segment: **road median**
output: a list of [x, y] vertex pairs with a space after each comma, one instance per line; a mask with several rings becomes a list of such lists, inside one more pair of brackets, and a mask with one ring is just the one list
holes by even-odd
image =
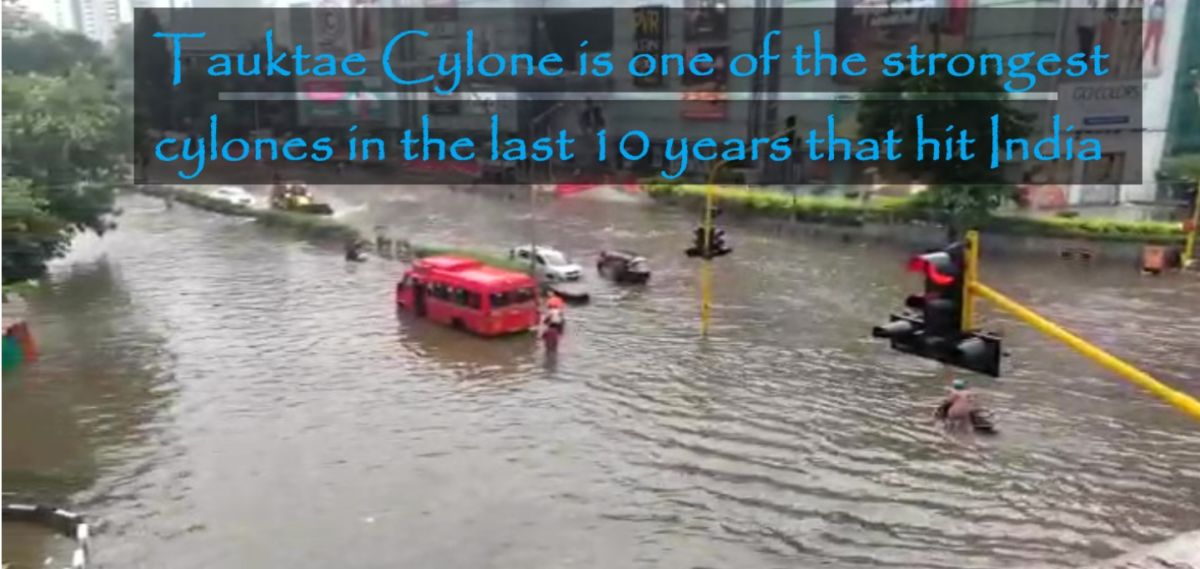
[[[799, 195], [778, 191], [731, 186], [717, 186], [714, 191], [722, 210], [740, 216], [781, 219], [842, 226], [860, 226], [866, 224], [905, 225], [938, 225], [939, 212], [923, 206], [918, 199], [907, 197], [874, 197], [867, 201], [854, 198]], [[1182, 245], [1186, 236], [1180, 223], [1158, 222], [1135, 222], [1096, 218], [1054, 217], [1035, 218], [1012, 215], [994, 214], [986, 218], [979, 227], [983, 232], [992, 234], [1059, 239], [1075, 239], [1099, 242], [1133, 242], [1158, 245]], [[643, 189], [654, 201], [698, 209], [703, 207], [706, 188], [703, 184], [678, 184], [659, 181], [643, 182]]]
[[[316, 242], [341, 245], [352, 241], [370, 242], [361, 230], [349, 223], [327, 216], [249, 207], [235, 204], [203, 194], [193, 189], [173, 186], [161, 186], [139, 185], [130, 188], [137, 193], [168, 199], [207, 211], [232, 216], [252, 218], [265, 227], [291, 232], [298, 237]], [[417, 258], [438, 255], [455, 255], [476, 259], [490, 265], [528, 272], [529, 267], [501, 255], [469, 248], [414, 242], [407, 239], [393, 239], [393, 241], [405, 243], [407, 252]]]

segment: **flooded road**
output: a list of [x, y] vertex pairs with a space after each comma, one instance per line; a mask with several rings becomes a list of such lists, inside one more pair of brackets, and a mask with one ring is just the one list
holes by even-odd
[[[4, 378], [4, 490], [66, 502], [97, 520], [92, 553], [101, 567], [432, 567], [459, 568], [740, 567], [1069, 567], [1200, 526], [1200, 425], [995, 311], [983, 311], [1013, 351], [1003, 379], [970, 378], [1003, 430], [997, 439], [947, 439], [927, 418], [945, 383], [937, 365], [891, 352], [868, 332], [920, 284], [903, 270], [904, 250], [778, 237], [730, 228], [735, 254], [718, 260], [712, 338], [698, 338], [697, 264], [683, 255], [694, 219], [669, 210], [568, 200], [541, 203], [536, 236], [580, 259], [592, 287], [592, 304], [567, 310], [571, 324], [556, 362], [546, 362], [530, 336], [488, 341], [394, 315], [391, 291], [403, 268], [387, 260], [347, 266], [338, 251], [303, 243], [248, 222], [143, 198], [127, 198], [120, 231], [81, 242], [29, 305], [44, 359]], [[1200, 280], [1140, 277], [1131, 269], [987, 260], [982, 278], [1180, 389], [1200, 395]], [[353, 188], [339, 195], [337, 207], [364, 230], [383, 223], [422, 242], [505, 248], [530, 239], [529, 203], [438, 190]], [[647, 288], [617, 288], [593, 277], [593, 255], [606, 247], [630, 247], [648, 256], [655, 274]], [[5, 554], [43, 545], [33, 539], [5, 542]]]

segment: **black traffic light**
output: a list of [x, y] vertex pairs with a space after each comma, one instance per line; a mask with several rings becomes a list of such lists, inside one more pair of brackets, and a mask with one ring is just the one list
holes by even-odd
[[686, 255], [689, 257], [700, 257], [704, 256], [706, 247], [705, 244], [705, 227], [697, 227], [694, 231], [694, 238], [692, 246], [686, 250]]
[[725, 240], [725, 230], [714, 226], [711, 232], [707, 235], [708, 239], [706, 244], [706, 232], [704, 227], [697, 227], [694, 231], [694, 238], [692, 246], [685, 251], [688, 257], [701, 257], [710, 260], [714, 258], [726, 255], [732, 252], [732, 248], [728, 246]]
[[711, 236], [708, 249], [709, 258], [713, 258], [723, 256], [732, 252], [732, 248], [727, 245], [725, 241], [725, 231], [720, 228], [714, 227]]
[[[685, 252], [688, 257], [701, 257], [710, 260], [714, 258], [730, 254], [733, 250], [726, 243], [724, 230], [714, 225], [708, 234], [706, 244], [706, 232], [703, 226], [697, 227], [694, 231], [693, 244]], [[706, 215], [709, 221], [713, 221], [721, 215], [722, 209], [712, 205]]]
[[1002, 352], [1000, 337], [976, 330], [963, 330], [962, 315], [966, 283], [965, 250], [963, 245], [957, 243], [943, 249], [914, 257], [909, 264], [909, 269], [924, 274], [924, 294], [911, 296], [906, 299], [904, 312], [891, 315], [889, 323], [873, 328], [872, 333], [874, 337], [889, 339], [892, 349], [930, 359], [998, 378]]
[[914, 257], [909, 264], [909, 270], [924, 274], [924, 293], [922, 307], [926, 331], [933, 336], [950, 339], [957, 336], [962, 330], [962, 316], [965, 280], [965, 264], [963, 246], [956, 243], [946, 248]]

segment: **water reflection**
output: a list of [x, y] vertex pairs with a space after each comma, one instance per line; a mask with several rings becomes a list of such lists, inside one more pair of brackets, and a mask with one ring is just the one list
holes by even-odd
[[[4, 490], [18, 500], [30, 500], [85, 511], [114, 498], [101, 488], [103, 477], [117, 478], [154, 468], [156, 456], [165, 444], [163, 411], [170, 403], [174, 389], [170, 369], [172, 359], [122, 284], [120, 274], [106, 258], [96, 258], [66, 266], [29, 298], [29, 310], [41, 352], [41, 360], [4, 375]], [[18, 565], [49, 557], [67, 564], [72, 547], [70, 539], [59, 539], [51, 533], [19, 524], [5, 524], [4, 556]]]

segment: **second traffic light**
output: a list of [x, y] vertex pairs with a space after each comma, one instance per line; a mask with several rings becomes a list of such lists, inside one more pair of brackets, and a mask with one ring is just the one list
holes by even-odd
[[706, 232], [704, 227], [697, 227], [694, 231], [694, 238], [692, 246], [687, 249], [686, 253], [688, 257], [698, 257], [710, 259], [726, 255], [732, 252], [732, 248], [726, 243], [725, 235], [725, 231], [718, 227], [713, 227], [711, 233], [708, 233], [708, 239], [706, 244]]
[[[701, 257], [709, 260], [732, 253], [733, 249], [726, 243], [726, 235], [724, 230], [716, 225], [712, 225], [711, 232], [706, 233], [704, 225], [694, 228], [694, 236], [692, 245], [685, 252], [688, 257]], [[711, 222], [721, 215], [721, 209], [712, 205], [706, 215], [706, 221]]]

